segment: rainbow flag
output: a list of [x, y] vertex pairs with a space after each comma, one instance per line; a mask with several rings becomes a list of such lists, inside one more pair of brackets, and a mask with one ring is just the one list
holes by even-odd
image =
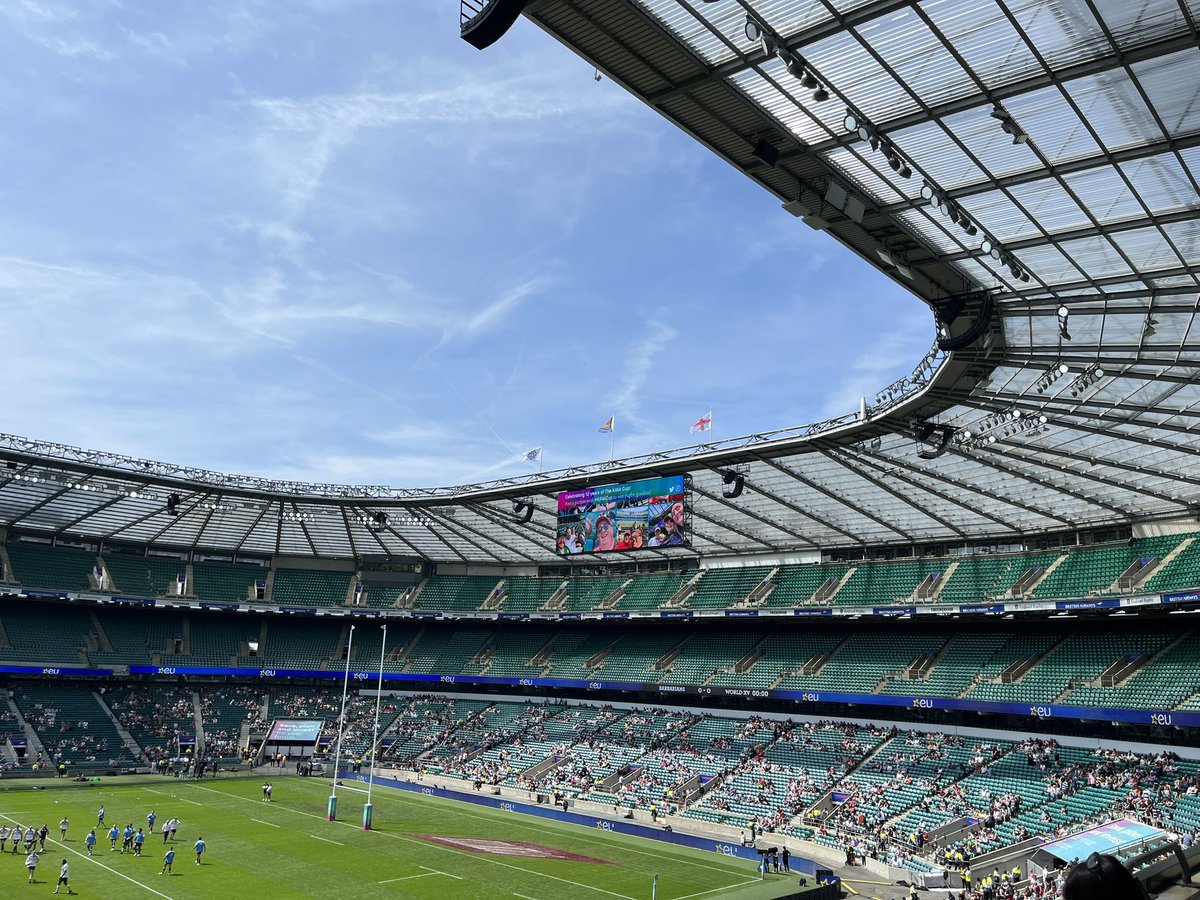
[[612, 433], [615, 429], [615, 416], [612, 416], [596, 430], [600, 433]]

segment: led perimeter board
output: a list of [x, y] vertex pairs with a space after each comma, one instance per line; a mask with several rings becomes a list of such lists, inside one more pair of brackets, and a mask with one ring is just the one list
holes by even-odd
[[624, 552], [663, 547], [691, 547], [689, 484], [686, 474], [582, 489], [558, 493], [556, 552], [561, 555], [588, 553]]

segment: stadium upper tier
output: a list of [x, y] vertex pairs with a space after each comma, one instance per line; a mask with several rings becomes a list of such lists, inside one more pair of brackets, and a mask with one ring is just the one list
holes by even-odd
[[[477, 676], [496, 679], [548, 679], [546, 687], [601, 681], [623, 690], [677, 688], [679, 692], [767, 696], [767, 691], [802, 692], [834, 702], [861, 702], [869, 694], [891, 699], [934, 698], [980, 702], [979, 711], [1013, 712], [996, 705], [1089, 707], [1103, 710], [1200, 711], [1200, 632], [1166, 619], [1026, 623], [996, 622], [948, 626], [785, 621], [775, 626], [752, 622], [738, 629], [664, 622], [490, 623], [405, 622], [390, 627], [385, 646], [377, 630], [360, 628], [352, 642], [349, 621], [323, 618], [70, 606], [15, 600], [0, 605], [0, 664], [64, 667], [141, 667], [178, 674], [199, 666], [211, 673], [289, 670], [340, 676], [348, 661], [356, 672], [376, 670], [382, 656], [386, 673], [407, 673], [406, 681], [440, 681], [443, 676]], [[118, 692], [112, 702], [124, 710], [151, 700], [165, 707], [146, 727], [162, 728], [179, 697]]]
[[104, 592], [133, 597], [165, 597], [308, 608], [330, 607], [411, 610], [481, 615], [711, 610], [779, 610], [808, 607], [969, 604], [997, 601], [1050, 600], [1188, 591], [1200, 588], [1200, 531], [1032, 553], [1000, 553], [962, 557], [704, 568], [669, 574], [632, 574], [621, 576], [435, 575], [407, 587], [381, 586], [362, 580], [364, 574], [351, 567], [331, 569], [186, 561], [183, 557], [96, 554], [14, 540], [0, 547], [0, 562], [7, 555], [3, 583], [41, 591]]

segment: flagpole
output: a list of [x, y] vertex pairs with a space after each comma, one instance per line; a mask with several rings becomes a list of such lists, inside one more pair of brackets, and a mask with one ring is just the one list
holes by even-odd
[[338, 778], [338, 770], [340, 763], [340, 756], [345, 720], [346, 701], [348, 689], [348, 681], [353, 637], [355, 626], [351, 624], [346, 651], [346, 662], [343, 693], [337, 745], [335, 755], [335, 762], [331, 794], [328, 803], [328, 820], [333, 822], [336, 818], [337, 802], [336, 790]]
[[372, 826], [372, 792], [379, 740], [379, 723], [386, 644], [387, 625], [386, 621], [382, 626], [382, 636], [375, 714], [375, 719], [369, 772], [367, 800], [363, 810], [363, 830], [370, 830]]
[[539, 454], [538, 458], [539, 466], [538, 472], [540, 473], [543, 471], [544, 459], [544, 445], [539, 447]]
[[611, 431], [610, 458], [610, 462], [615, 459], [615, 413], [611, 420], [613, 424]]

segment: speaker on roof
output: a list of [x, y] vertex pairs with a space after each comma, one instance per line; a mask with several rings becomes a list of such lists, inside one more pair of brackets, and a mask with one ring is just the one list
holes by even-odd
[[726, 487], [722, 492], [722, 496], [727, 499], [734, 499], [738, 497], [742, 494], [744, 487], [744, 474], [734, 471], [725, 471], [723, 474], [723, 482]]
[[524, 501], [518, 500], [513, 500], [513, 519], [518, 524], [526, 524], [531, 521], [534, 510], [533, 505]]
[[181, 499], [177, 493], [172, 493], [167, 497], [166, 510], [169, 516], [178, 516], [178, 509]]
[[487, 48], [497, 41], [511, 28], [526, 6], [528, 0], [460, 0], [460, 36], [468, 43], [480, 50]]

